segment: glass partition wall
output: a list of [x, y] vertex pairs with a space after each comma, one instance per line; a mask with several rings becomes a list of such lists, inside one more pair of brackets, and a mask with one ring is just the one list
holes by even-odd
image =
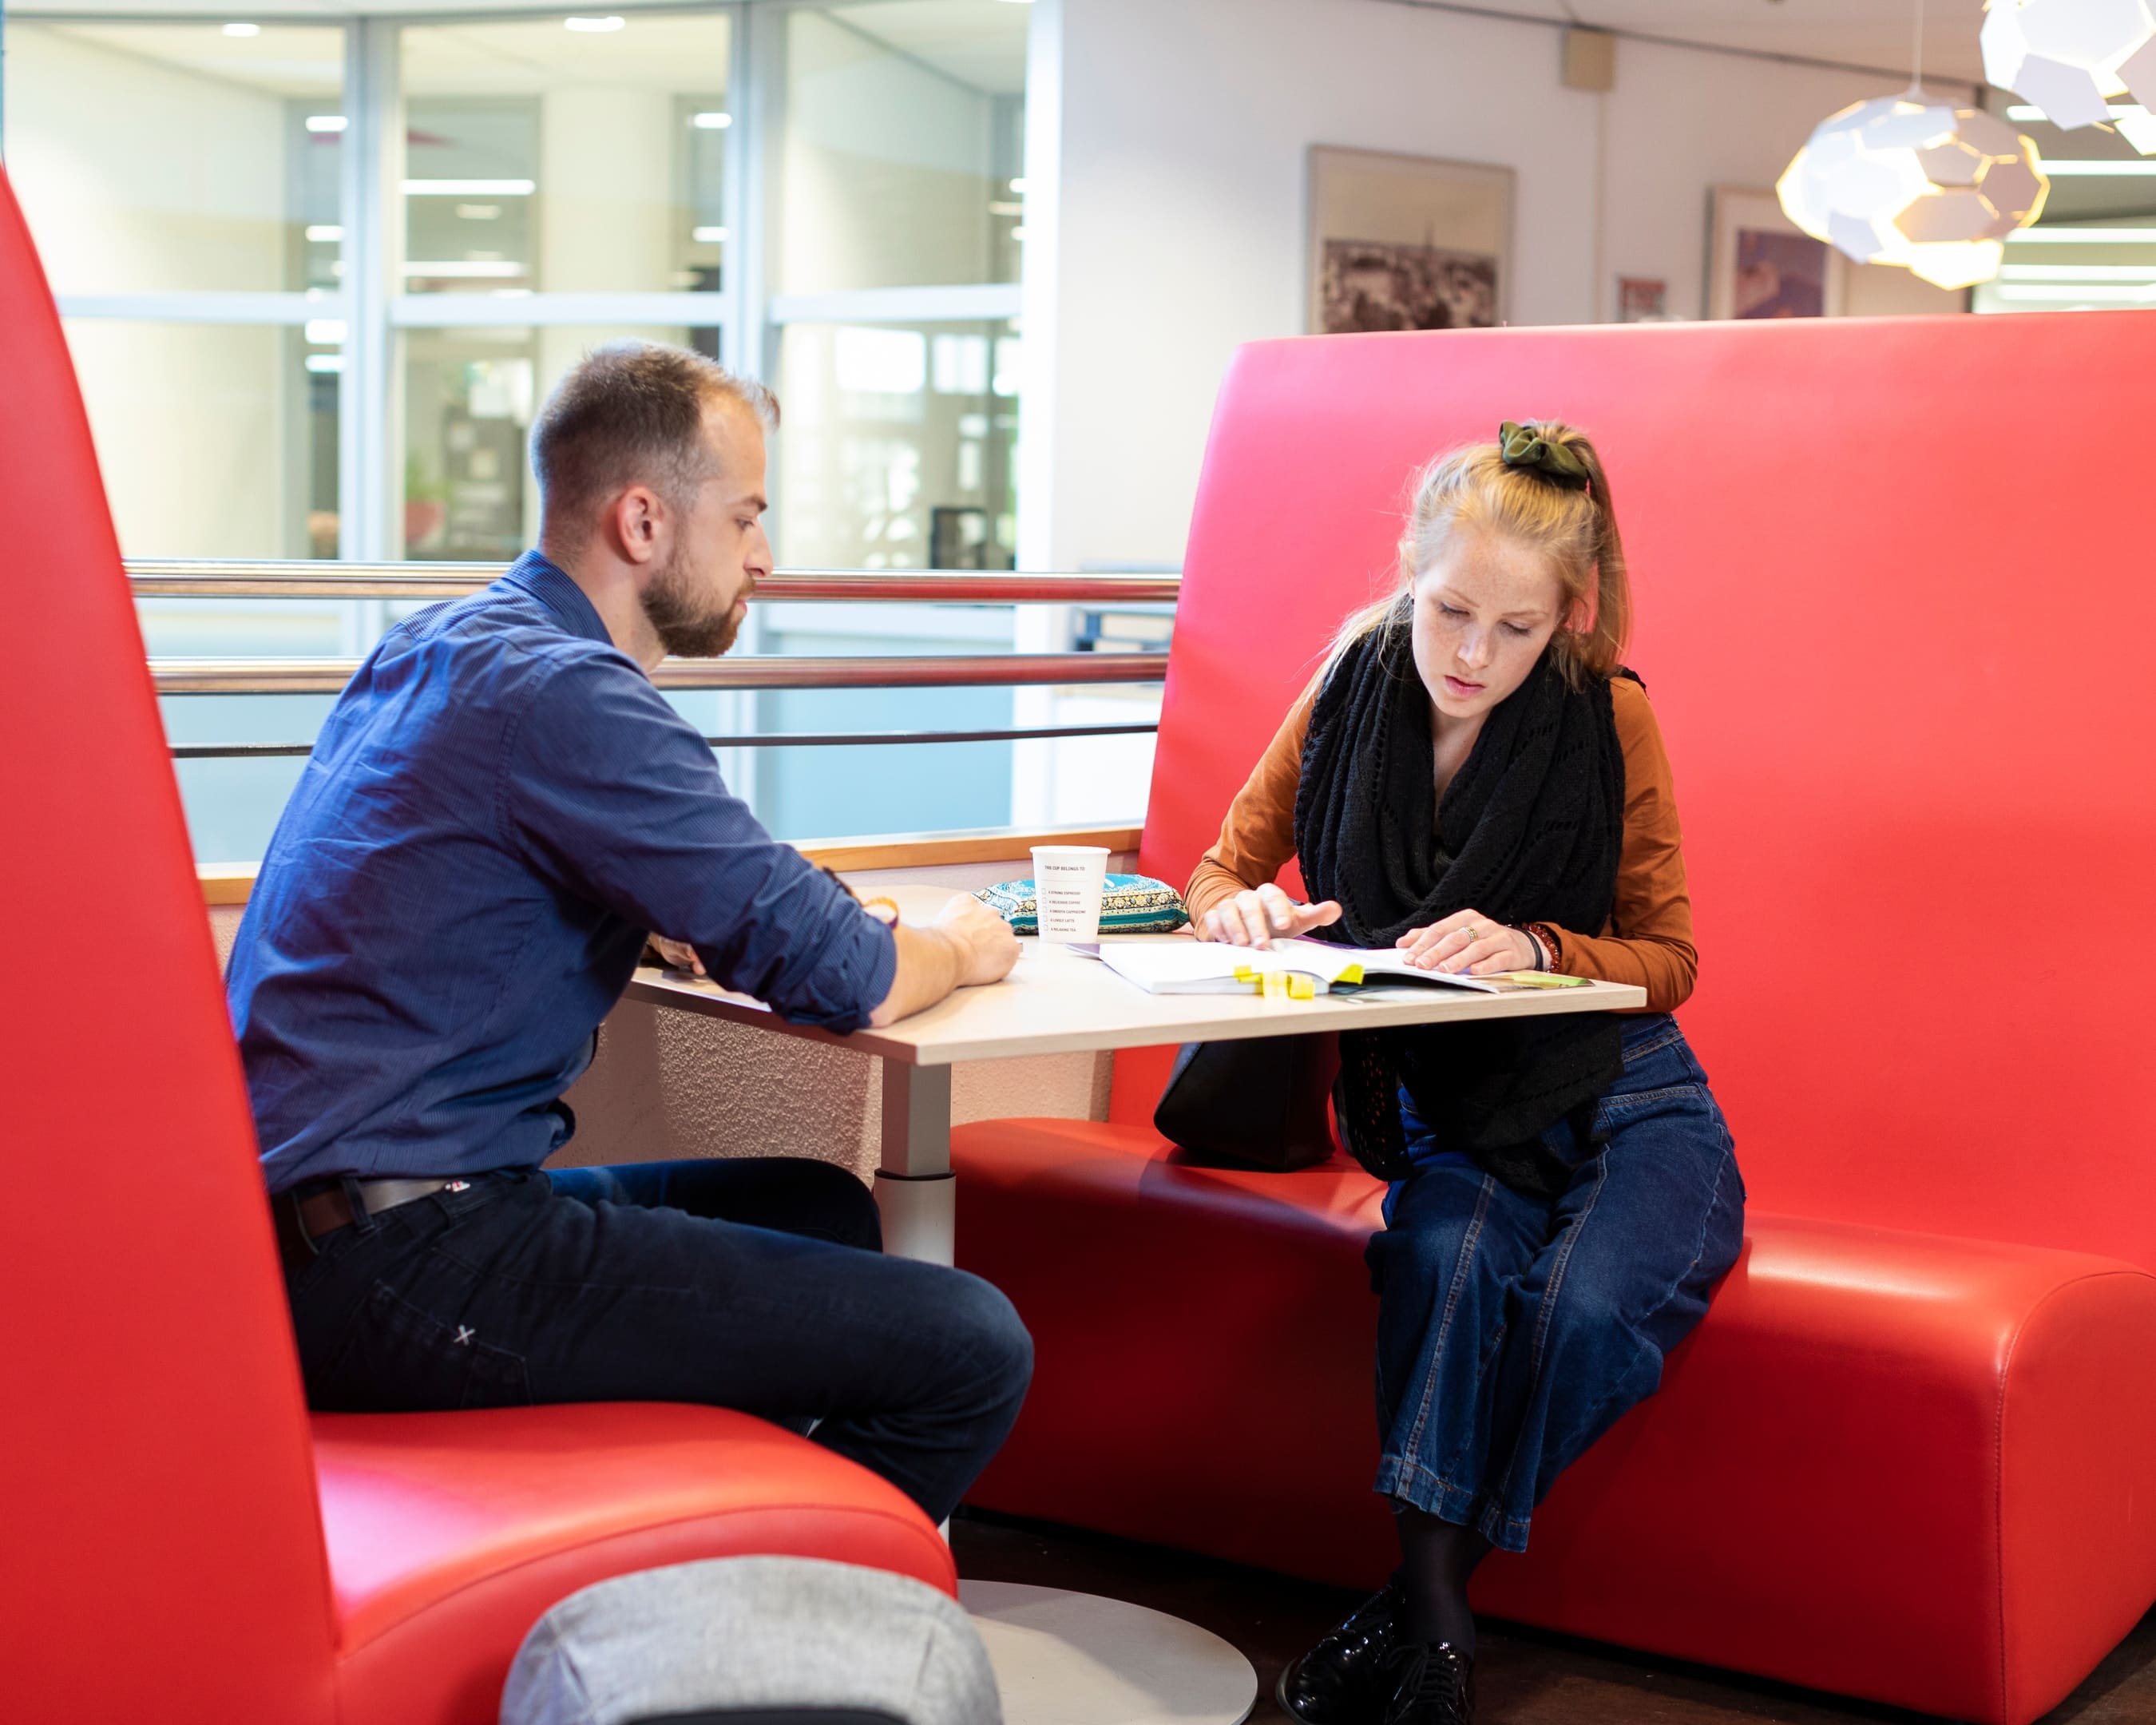
[[[535, 537], [539, 503], [525, 454], [531, 418], [561, 372], [597, 343], [629, 335], [686, 344], [773, 383], [785, 413], [772, 459], [773, 538], [781, 563], [798, 567], [1009, 569], [1015, 560], [1027, 7], [998, 0], [744, 0], [701, 8], [383, 16], [300, 24], [232, 14], [90, 20], [10, 10], [5, 72], [6, 162], [59, 299], [125, 550], [130, 556], [506, 561]], [[1012, 745], [964, 745], [962, 770], [911, 762], [918, 749], [732, 749], [728, 776], [787, 834], [993, 824], [1012, 818]], [[683, 694], [678, 702], [710, 734], [1010, 726], [1012, 691], [978, 690]], [[153, 655], [350, 654], [363, 651], [399, 608], [378, 602], [164, 602], [142, 608]], [[977, 652], [1014, 641], [1010, 608], [793, 605], [754, 621], [741, 649], [818, 654]], [[206, 860], [257, 856], [300, 763], [275, 759], [180, 762], [199, 853]], [[320, 699], [172, 696], [165, 704], [176, 743], [311, 738]]]
[[6, 161], [63, 309], [130, 555], [455, 559], [502, 556], [531, 538], [537, 507], [521, 451], [532, 413], [565, 367], [596, 343], [629, 334], [687, 343], [775, 384], [803, 434], [780, 451], [773, 528], [782, 559], [872, 567], [1008, 567], [1011, 560], [1027, 8], [998, 0], [754, 1], [703, 9], [368, 18], [334, 24], [235, 21], [228, 13], [116, 23], [11, 11], [5, 69]]

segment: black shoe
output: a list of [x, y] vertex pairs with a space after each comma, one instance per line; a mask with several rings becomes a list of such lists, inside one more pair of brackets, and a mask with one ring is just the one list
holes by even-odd
[[1378, 1717], [1390, 1692], [1383, 1676], [1385, 1664], [1395, 1648], [1403, 1599], [1395, 1578], [1342, 1620], [1308, 1651], [1290, 1662], [1281, 1675], [1275, 1696], [1281, 1708], [1301, 1725], [1368, 1725]]
[[1383, 1725], [1471, 1725], [1473, 1704], [1472, 1686], [1473, 1660], [1446, 1642], [1401, 1644], [1396, 1646], [1384, 1671], [1391, 1692], [1382, 1712]]

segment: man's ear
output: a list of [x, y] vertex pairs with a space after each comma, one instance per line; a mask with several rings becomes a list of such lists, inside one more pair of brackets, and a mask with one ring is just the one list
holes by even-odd
[[636, 565], [651, 562], [658, 554], [660, 537], [666, 524], [664, 503], [649, 487], [634, 485], [618, 495], [604, 511], [603, 526], [613, 550], [624, 561]]

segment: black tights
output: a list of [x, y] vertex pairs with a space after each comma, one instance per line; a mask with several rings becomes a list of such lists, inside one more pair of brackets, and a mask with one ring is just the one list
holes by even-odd
[[1404, 1640], [1449, 1643], [1461, 1654], [1472, 1657], [1476, 1648], [1476, 1630], [1467, 1595], [1468, 1582], [1476, 1567], [1492, 1548], [1491, 1542], [1472, 1527], [1456, 1524], [1396, 1501], [1392, 1504], [1404, 1559], [1401, 1579], [1406, 1602]]

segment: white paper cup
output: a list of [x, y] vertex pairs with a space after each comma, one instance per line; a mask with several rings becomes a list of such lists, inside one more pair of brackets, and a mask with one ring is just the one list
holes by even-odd
[[1108, 850], [1099, 846], [1055, 845], [1033, 847], [1039, 932], [1043, 941], [1067, 943], [1095, 942], [1098, 937]]

